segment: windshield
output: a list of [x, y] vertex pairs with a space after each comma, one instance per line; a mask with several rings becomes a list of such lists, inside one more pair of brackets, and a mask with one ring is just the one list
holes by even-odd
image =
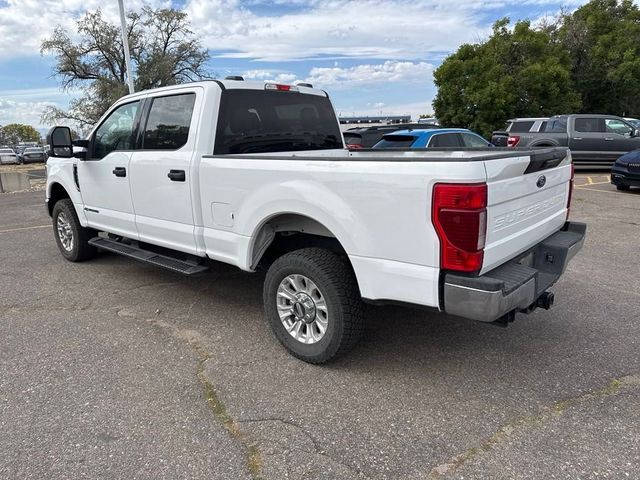
[[270, 91], [237, 89], [223, 91], [214, 152], [220, 154], [257, 153], [309, 150], [336, 149], [343, 148], [342, 137], [331, 103], [327, 97], [288, 91]]

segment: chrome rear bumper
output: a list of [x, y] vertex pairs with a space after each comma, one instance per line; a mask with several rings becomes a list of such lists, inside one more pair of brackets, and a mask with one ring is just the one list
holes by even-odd
[[536, 308], [539, 299], [560, 277], [565, 270], [569, 262], [583, 246], [586, 230], [586, 223], [567, 222], [563, 228], [515, 259], [508, 262], [481, 276], [473, 277], [450, 273], [444, 274], [443, 283], [444, 309], [448, 314], [485, 322], [492, 322], [517, 312], [529, 312]]

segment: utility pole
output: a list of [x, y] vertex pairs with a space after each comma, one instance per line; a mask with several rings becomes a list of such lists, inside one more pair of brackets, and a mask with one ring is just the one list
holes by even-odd
[[125, 59], [127, 81], [130, 94], [134, 93], [133, 78], [131, 72], [131, 63], [129, 46], [126, 25], [125, 12], [124, 7], [123, 0], [118, 0], [120, 13], [122, 36]]

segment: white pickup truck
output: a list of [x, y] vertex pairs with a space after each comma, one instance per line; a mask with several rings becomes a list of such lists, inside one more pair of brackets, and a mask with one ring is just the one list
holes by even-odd
[[308, 85], [293, 86], [228, 79], [165, 87], [125, 96], [109, 109], [86, 139], [72, 142], [68, 127], [53, 127], [47, 136], [51, 156], [47, 165], [46, 200], [60, 252], [70, 262], [89, 259], [101, 248], [189, 275], [201, 273], [218, 260], [247, 271], [266, 270], [263, 299], [268, 321], [279, 341], [295, 356], [310, 363], [322, 363], [354, 346], [364, 327], [363, 301], [374, 303], [396, 302], [424, 307], [475, 320], [506, 325], [519, 312], [529, 312], [539, 306], [549, 309], [554, 299], [548, 288], [555, 283], [584, 241], [586, 225], [568, 221], [574, 170], [568, 149], [560, 148], [530, 151], [498, 148], [346, 151], [329, 95]]

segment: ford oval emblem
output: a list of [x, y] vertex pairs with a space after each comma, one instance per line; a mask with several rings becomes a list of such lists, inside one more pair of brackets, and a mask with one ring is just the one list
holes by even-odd
[[542, 175], [537, 179], [537, 183], [536, 184], [538, 188], [542, 188], [546, 183], [546, 177], [543, 175]]

